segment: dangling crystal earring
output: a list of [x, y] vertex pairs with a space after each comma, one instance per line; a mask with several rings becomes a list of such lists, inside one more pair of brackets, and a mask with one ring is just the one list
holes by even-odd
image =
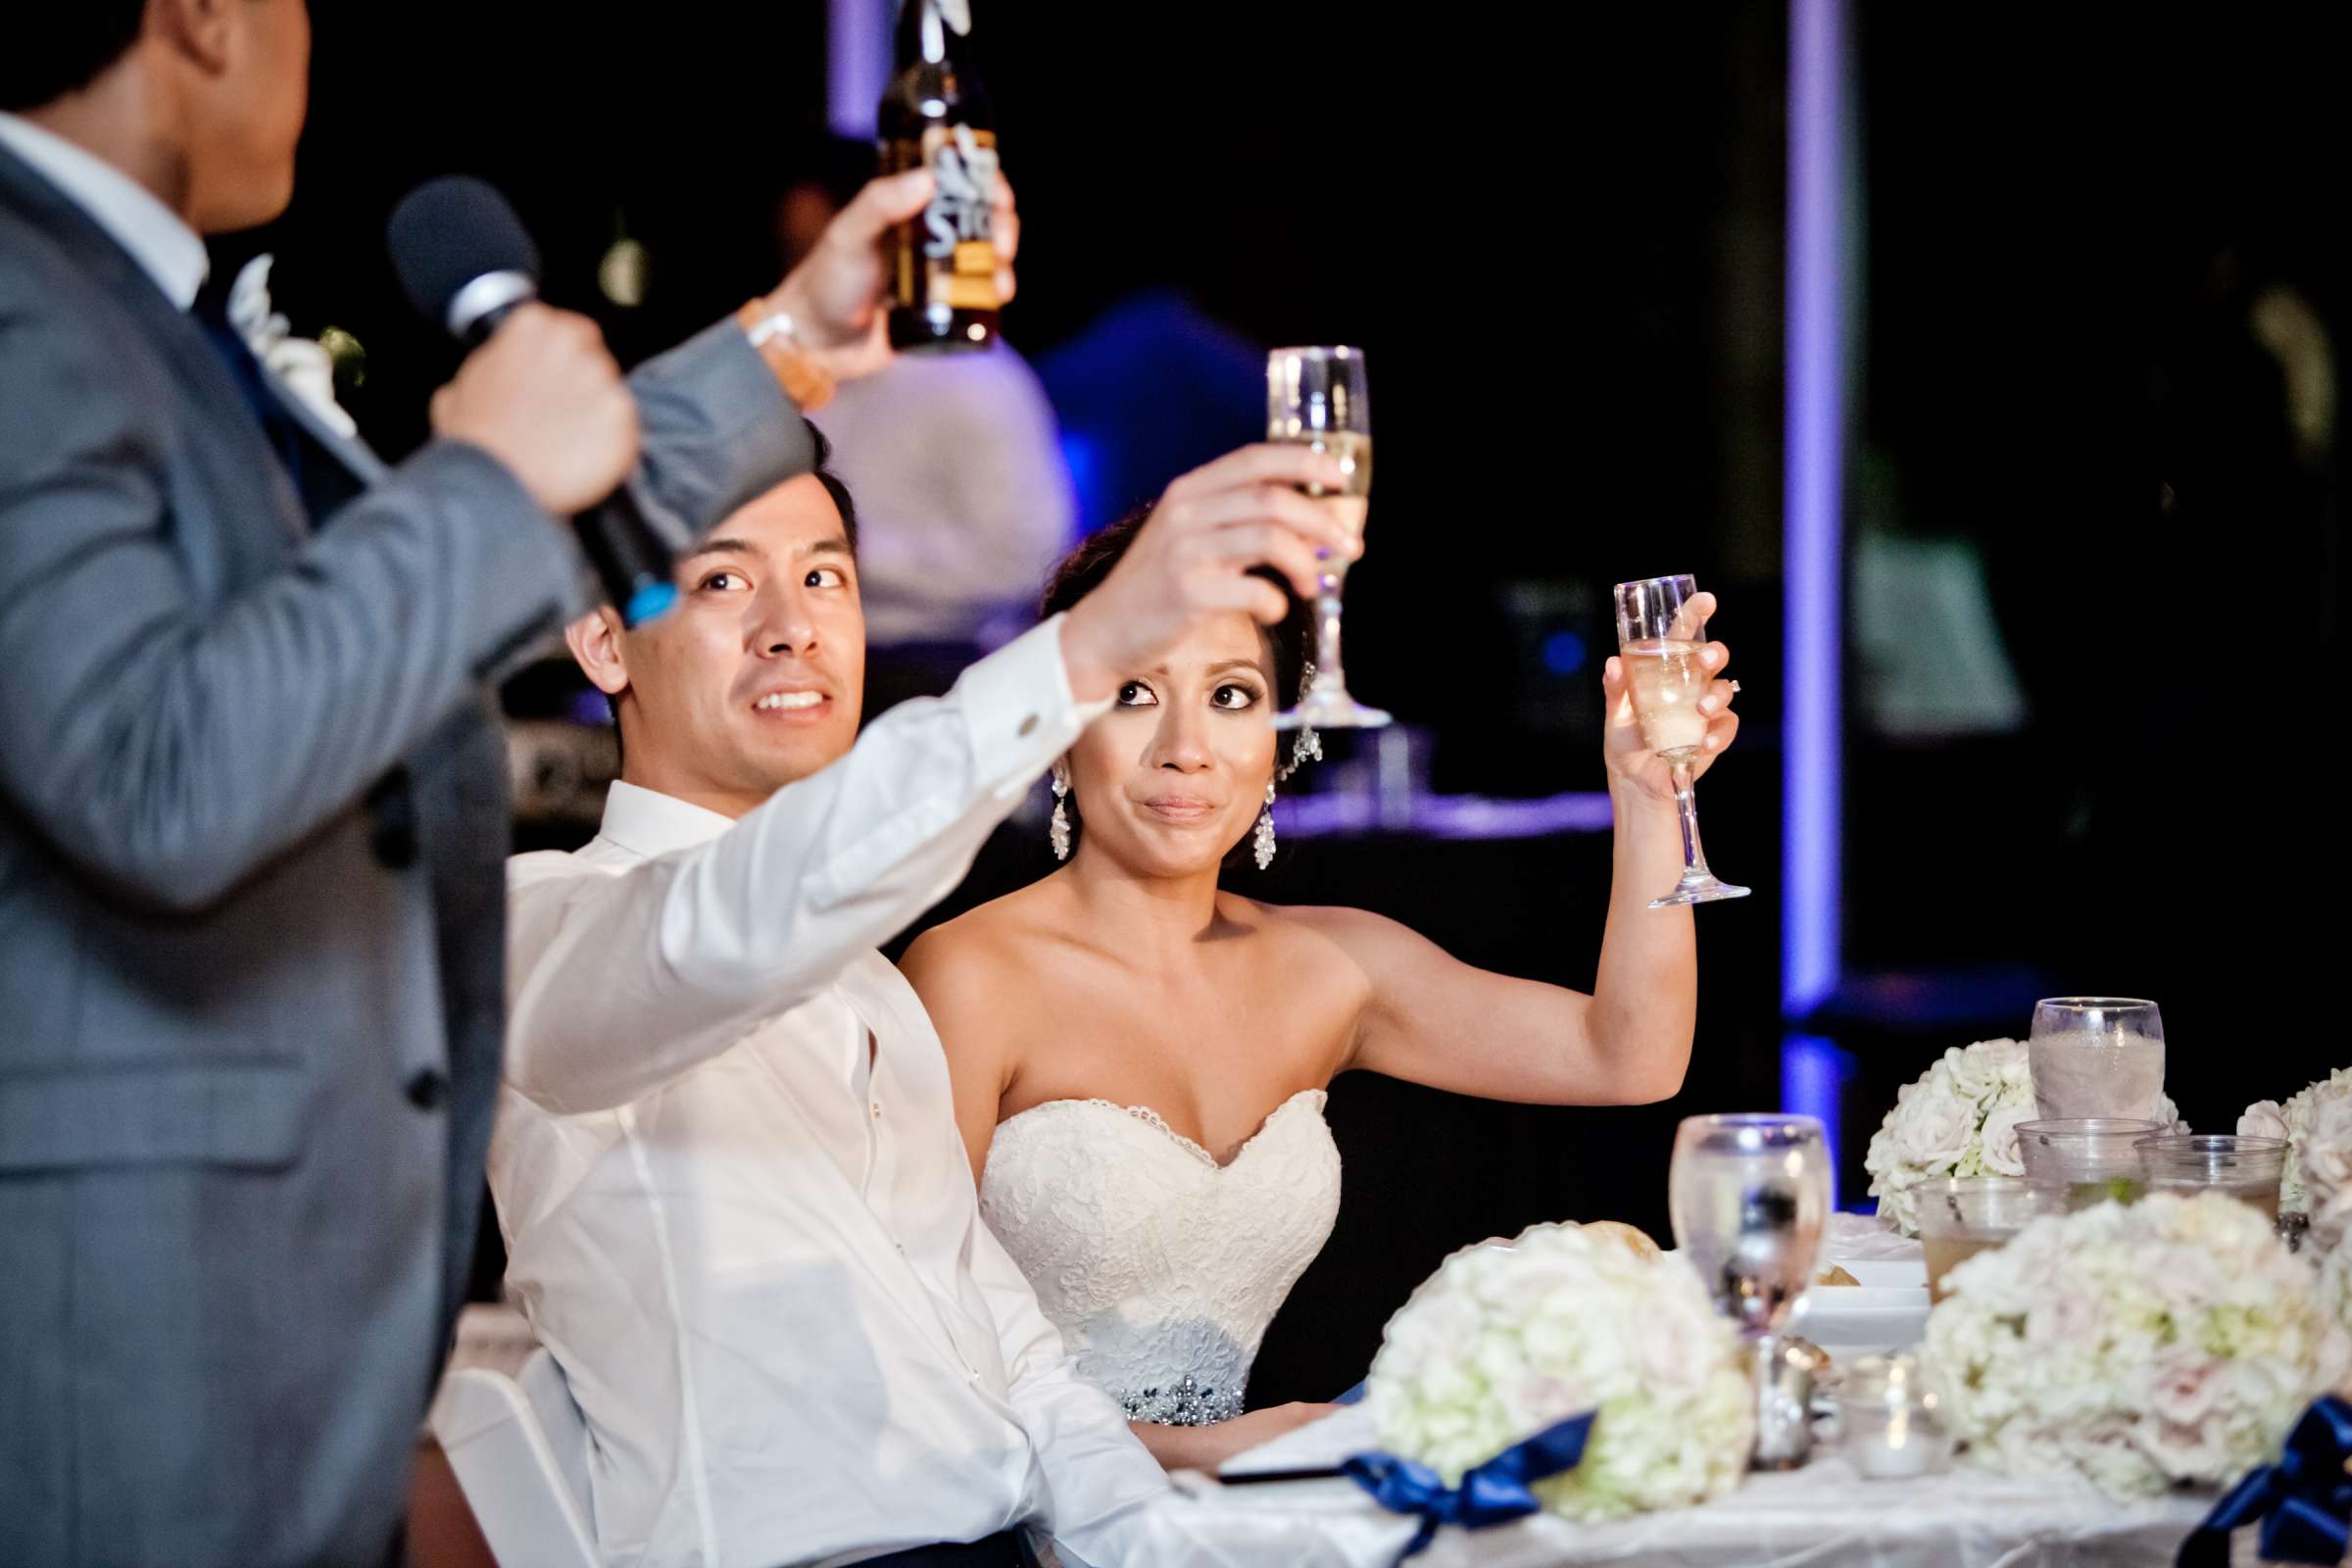
[[1071, 852], [1071, 831], [1066, 802], [1069, 786], [1060, 765], [1056, 764], [1052, 773], [1052, 791], [1055, 798], [1055, 804], [1050, 819], [1049, 833], [1051, 846], [1057, 860], [1067, 860]]
[[1275, 785], [1270, 779], [1266, 792], [1266, 805], [1257, 820], [1253, 838], [1254, 857], [1257, 867], [1262, 871], [1269, 867], [1276, 851], [1276, 828], [1271, 812], [1271, 807], [1275, 799]]
[[[1324, 754], [1320, 737], [1311, 724], [1302, 724], [1295, 735], [1291, 756], [1288, 763], [1280, 767], [1276, 776], [1278, 782], [1287, 780], [1307, 760], [1323, 760]], [[1301, 702], [1314, 683], [1316, 667], [1311, 659], [1303, 662], [1299, 682], [1299, 697]]]

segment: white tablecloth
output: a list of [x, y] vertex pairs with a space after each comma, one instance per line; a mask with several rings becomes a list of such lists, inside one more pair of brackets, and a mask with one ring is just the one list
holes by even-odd
[[[2180, 1542], [2212, 1506], [2211, 1495], [2183, 1494], [2120, 1506], [2086, 1485], [2069, 1480], [2016, 1481], [1956, 1464], [1942, 1475], [1900, 1481], [1861, 1480], [1832, 1448], [1795, 1473], [1752, 1475], [1739, 1491], [1701, 1507], [1594, 1527], [1543, 1516], [1479, 1532], [1445, 1529], [1413, 1568], [1529, 1568], [1559, 1564], [1638, 1564], [1679, 1568], [2152, 1568], [2173, 1563]], [[1382, 1514], [1352, 1482], [1344, 1480], [1232, 1487], [1187, 1478], [1200, 1507], [1315, 1513], [1358, 1540]], [[1280, 1438], [1229, 1462], [1227, 1472], [1326, 1466], [1374, 1446], [1366, 1415], [1357, 1406]]]

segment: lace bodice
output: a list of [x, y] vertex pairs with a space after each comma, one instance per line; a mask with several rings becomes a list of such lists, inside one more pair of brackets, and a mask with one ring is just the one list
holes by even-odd
[[1197, 1426], [1240, 1414], [1249, 1370], [1274, 1313], [1331, 1233], [1340, 1198], [1340, 1156], [1322, 1113], [1325, 1092], [1310, 1089], [1286, 1100], [1224, 1166], [1151, 1111], [1099, 1100], [1051, 1101], [1015, 1115], [997, 1128], [979, 1189], [983, 1217], [1029, 1279], [1083, 1373], [1120, 1400], [1132, 1419]]

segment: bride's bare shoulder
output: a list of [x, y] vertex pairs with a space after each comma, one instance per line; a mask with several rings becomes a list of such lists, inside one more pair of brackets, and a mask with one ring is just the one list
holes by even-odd
[[1231, 895], [1245, 914], [1276, 939], [1309, 948], [1335, 949], [1359, 962], [1372, 960], [1381, 951], [1402, 940], [1419, 941], [1409, 929], [1383, 915], [1350, 906], [1276, 905]]
[[1018, 889], [927, 930], [908, 947], [899, 966], [919, 992], [956, 985], [976, 970], [1001, 976], [1005, 963], [1019, 963], [1034, 945], [1053, 936], [1052, 909], [1057, 900], [1040, 882]]
[[1364, 909], [1342, 906], [1280, 905], [1235, 895], [1225, 895], [1234, 906], [1249, 911], [1253, 918], [1266, 922], [1269, 930], [1294, 934], [1311, 934], [1337, 939], [1387, 929], [1403, 929], [1396, 921]]

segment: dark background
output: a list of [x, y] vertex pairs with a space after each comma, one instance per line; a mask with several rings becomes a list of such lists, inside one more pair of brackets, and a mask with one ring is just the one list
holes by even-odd
[[[2348, 1058], [2323, 986], [2335, 954], [2333, 789], [2320, 769], [2335, 720], [2343, 596], [2341, 450], [2333, 423], [2296, 438], [2281, 361], [2253, 324], [2286, 293], [2341, 345], [2352, 244], [2344, 179], [2345, 23], [2330, 9], [1855, 8], [1850, 535], [1954, 544], [1974, 554], [2028, 716], [2001, 733], [1891, 740], [1865, 700], [1879, 672], [1854, 661], [1847, 750], [1846, 988], [1812, 1021], [1779, 1015], [1781, 418], [1787, 16], [1780, 6], [1389, 8], [1206, 0], [1176, 7], [975, 5], [1026, 242], [1006, 335], [1041, 364], [1139, 289], [1175, 289], [1244, 344], [1353, 340], [1370, 350], [1383, 436], [1373, 551], [1348, 585], [1351, 683], [1435, 735], [1439, 787], [1521, 795], [1600, 787], [1596, 738], [1577, 717], [1592, 675], [1545, 676], [1505, 606], [1546, 598], [1594, 632], [1611, 580], [1688, 570], [1715, 589], [1744, 685], [1742, 739], [1703, 790], [1712, 858], [1758, 897], [1702, 911], [1702, 1024], [1686, 1093], [1643, 1110], [1494, 1107], [1371, 1079], [1343, 1080], [1330, 1107], [1348, 1174], [1340, 1230], [1273, 1332], [1252, 1401], [1326, 1395], [1360, 1376], [1386, 1315], [1449, 1248], [1546, 1218], [1623, 1216], [1661, 1236], [1668, 1139], [1681, 1114], [1778, 1103], [1783, 1034], [1801, 1025], [1850, 1054], [1844, 1199], [1860, 1199], [1859, 1152], [1895, 1091], [1944, 1046], [2024, 1029], [2034, 996], [2084, 990], [2158, 997], [2168, 1013], [2172, 1091], [2202, 1129]], [[449, 352], [403, 316], [380, 254], [383, 214], [417, 179], [462, 168], [507, 188], [548, 251], [551, 296], [598, 316], [627, 360], [663, 347], [776, 281], [772, 199], [824, 119], [824, 8], [670, 3], [655, 15], [424, 0], [399, 7], [318, 7], [315, 105], [295, 210], [248, 243], [279, 254], [274, 290], [300, 332], [343, 325], [368, 347], [368, 380], [348, 400], [382, 449], [412, 446]], [[1589, 985], [1608, 874], [1605, 837], [1472, 844], [1363, 836], [1296, 844], [1256, 892], [1391, 912], [1478, 963]], [[648, 247], [651, 292], [627, 312], [597, 294], [596, 261], [623, 233]], [[950, 908], [992, 895], [1043, 869], [1036, 846], [1002, 840]], [[1143, 393], [1139, 420], [1183, 426]]]

